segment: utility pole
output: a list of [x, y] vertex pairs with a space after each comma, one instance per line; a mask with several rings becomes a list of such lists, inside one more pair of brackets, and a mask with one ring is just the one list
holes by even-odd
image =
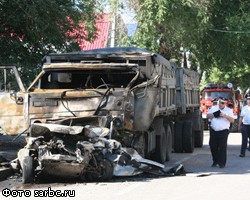
[[116, 33], [115, 35], [116, 31], [116, 14], [113, 14], [113, 17], [111, 27], [111, 38], [110, 47], [115, 47], [115, 37]]
[[110, 47], [115, 47], [116, 32], [117, 26], [117, 19], [118, 9], [120, 2], [120, 0], [117, 0], [112, 6], [112, 19], [111, 30], [111, 34]]

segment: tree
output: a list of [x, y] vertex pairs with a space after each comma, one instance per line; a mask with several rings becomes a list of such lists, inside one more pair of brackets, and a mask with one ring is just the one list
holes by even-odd
[[250, 50], [250, 0], [156, 0], [130, 0], [135, 9], [137, 14], [138, 24], [137, 32], [134, 38], [127, 43], [130, 45], [134, 45], [154, 51], [164, 55], [167, 59], [175, 59], [180, 66], [185, 53], [189, 54], [191, 62], [191, 68], [201, 72], [206, 71], [208, 79], [214, 67], [222, 73], [217, 73], [217, 80], [234, 82], [238, 85], [244, 87], [249, 83], [244, 80], [249, 80], [250, 76], [248, 73], [243, 73], [249, 71], [250, 58], [249, 54]]
[[232, 82], [244, 88], [249, 87], [248, 81], [250, 77], [249, 73], [250, 69], [250, 59], [249, 55], [250, 49], [250, 2], [247, 0], [220, 0], [222, 1], [211, 0], [208, 9], [208, 16], [207, 29], [204, 30], [204, 35], [199, 50], [199, 60], [203, 69], [205, 69], [211, 75], [211, 69], [216, 68], [221, 72], [218, 77], [221, 81], [228, 82], [226, 81]]
[[195, 42], [201, 37], [200, 33], [204, 24], [204, 18], [206, 5], [203, 1], [198, 3], [196, 1], [188, 0], [190, 1], [178, 0], [161, 0], [157, 1], [151, 0], [141, 0], [134, 3], [136, 5], [140, 5], [136, 7], [138, 23], [138, 29], [136, 34], [131, 43], [139, 46], [159, 53], [169, 59], [176, 59], [179, 65], [183, 57], [183, 53], [187, 52], [191, 53], [196, 50]]
[[[95, 30], [94, 21], [98, 16], [99, 4], [96, 4], [97, 0], [77, 0], [79, 1], [70, 0], [0, 0], [0, 64], [2, 65], [15, 64], [21, 67], [22, 74], [25, 74], [26, 81], [30, 81], [33, 77], [36, 66], [40, 61], [43, 56], [51, 52], [63, 52], [73, 50], [78, 50], [79, 48], [76, 42], [78, 38], [83, 38], [90, 41], [95, 35]], [[80, 24], [80, 23], [84, 23], [84, 32]]]

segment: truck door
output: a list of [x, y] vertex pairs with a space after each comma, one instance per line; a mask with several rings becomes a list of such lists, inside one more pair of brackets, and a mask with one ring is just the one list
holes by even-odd
[[15, 66], [0, 66], [0, 125], [1, 131], [10, 135], [16, 135], [24, 131], [28, 126], [27, 120], [28, 112], [25, 111], [27, 106], [27, 99], [28, 95], [25, 93], [25, 89]]

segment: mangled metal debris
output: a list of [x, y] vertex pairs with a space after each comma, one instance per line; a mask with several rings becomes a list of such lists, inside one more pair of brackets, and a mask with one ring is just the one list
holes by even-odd
[[164, 165], [151, 160], [145, 159], [139, 155], [135, 149], [131, 148], [123, 148], [120, 142], [113, 139], [109, 139], [110, 130], [107, 128], [103, 128], [87, 125], [84, 127], [70, 127], [65, 125], [55, 124], [45, 124], [35, 123], [31, 125], [31, 135], [39, 134], [39, 137], [28, 137], [26, 146], [18, 152], [18, 158], [22, 170], [24, 183], [31, 182], [38, 178], [41, 175], [46, 175], [63, 178], [80, 178], [87, 181], [108, 181], [114, 176], [132, 176], [144, 173], [149, 173], [162, 176], [176, 175], [178, 173], [170, 170], [166, 170]]

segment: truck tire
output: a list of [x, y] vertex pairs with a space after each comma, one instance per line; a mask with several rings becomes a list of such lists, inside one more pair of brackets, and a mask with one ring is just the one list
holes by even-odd
[[151, 157], [153, 160], [161, 163], [164, 164], [166, 160], [167, 154], [167, 135], [164, 128], [163, 123], [156, 123], [157, 125], [157, 127], [155, 127], [155, 131], [159, 133], [156, 136], [156, 147], [154, 152]]
[[194, 139], [193, 124], [191, 120], [185, 120], [183, 126], [183, 149], [185, 153], [192, 153], [194, 149]]
[[96, 170], [96, 171], [87, 172], [85, 176], [86, 180], [91, 182], [95, 182], [95, 181], [99, 182], [101, 181], [106, 182], [111, 180], [113, 175], [113, 167], [111, 161], [107, 160], [108, 159], [103, 159], [103, 160], [99, 162], [98, 167]]
[[201, 148], [203, 145], [204, 135], [203, 130], [204, 132], [204, 127], [203, 129], [204, 125], [203, 120], [201, 120], [202, 124], [201, 122], [201, 130], [195, 131], [194, 134], [195, 134], [194, 137], [195, 137], [194, 140], [194, 146], [198, 148]]
[[174, 150], [174, 123], [172, 122], [169, 123], [171, 129], [172, 141], [172, 153]]
[[182, 153], [183, 151], [183, 147], [182, 142], [183, 144], [182, 139], [183, 141], [182, 135], [183, 125], [183, 121], [176, 121], [174, 127], [174, 149], [175, 153]]
[[22, 181], [24, 184], [33, 182], [34, 180], [34, 161], [32, 156], [25, 156], [22, 161], [23, 162], [22, 165]]
[[171, 159], [172, 147], [172, 132], [171, 128], [169, 124], [168, 124], [164, 126], [165, 128], [166, 135], [167, 139], [167, 144], [166, 142], [167, 147], [166, 156], [166, 161], [169, 161]]

